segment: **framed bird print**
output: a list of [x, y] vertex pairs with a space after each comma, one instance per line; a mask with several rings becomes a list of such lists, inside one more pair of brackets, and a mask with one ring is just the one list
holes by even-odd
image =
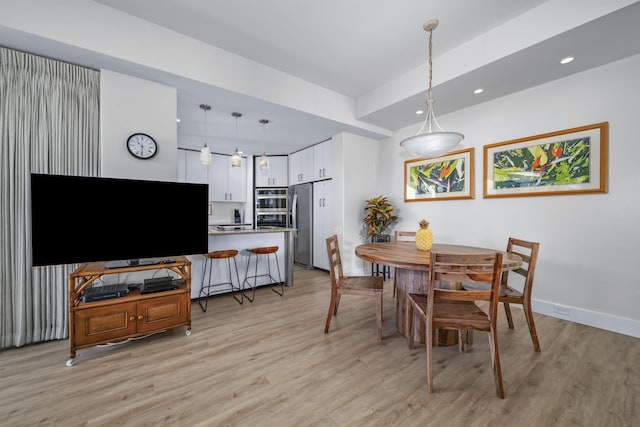
[[484, 146], [483, 198], [534, 196], [563, 195], [587, 193], [606, 193], [606, 187], [608, 122], [603, 122], [586, 126], [543, 134]]
[[474, 198], [474, 187], [473, 183], [474, 173], [473, 169], [474, 155], [474, 148], [460, 150], [435, 158], [424, 159], [422, 158], [405, 161], [404, 202], [425, 201], [469, 199]]

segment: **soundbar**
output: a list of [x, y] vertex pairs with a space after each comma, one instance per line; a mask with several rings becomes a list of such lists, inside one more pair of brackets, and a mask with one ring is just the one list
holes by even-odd
[[157, 278], [145, 279], [140, 288], [140, 293], [145, 294], [170, 290], [178, 289], [178, 280], [171, 277], [161, 277]]

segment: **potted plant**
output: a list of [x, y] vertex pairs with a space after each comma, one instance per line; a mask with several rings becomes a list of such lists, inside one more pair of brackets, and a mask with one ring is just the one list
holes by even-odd
[[380, 195], [365, 201], [366, 205], [365, 210], [367, 214], [364, 220], [367, 230], [367, 237], [371, 237], [372, 241], [389, 241], [389, 236], [383, 234], [386, 228], [397, 221], [398, 217], [392, 214], [394, 209], [385, 196]]

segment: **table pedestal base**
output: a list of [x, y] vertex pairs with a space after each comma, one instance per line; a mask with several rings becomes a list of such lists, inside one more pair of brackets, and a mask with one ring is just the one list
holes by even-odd
[[[410, 332], [409, 327], [408, 301], [407, 296], [410, 293], [417, 293], [426, 294], [430, 272], [426, 271], [408, 270], [397, 268], [395, 269], [396, 291], [396, 323], [398, 332], [403, 336], [408, 337]], [[454, 330], [435, 330], [433, 340], [434, 346], [449, 346], [458, 344], [458, 332]], [[414, 314], [414, 325], [420, 325], [415, 328], [414, 337], [415, 342], [425, 343], [425, 324], [419, 320], [418, 316]]]

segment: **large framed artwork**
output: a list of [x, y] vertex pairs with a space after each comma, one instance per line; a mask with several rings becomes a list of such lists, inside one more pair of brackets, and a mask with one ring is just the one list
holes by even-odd
[[404, 198], [406, 202], [443, 200], [470, 199], [474, 198], [473, 176], [474, 148], [469, 148], [450, 153], [441, 157], [426, 159], [421, 158], [405, 161]]
[[483, 198], [563, 195], [589, 193], [605, 193], [607, 189], [607, 158], [608, 122], [604, 122], [585, 126], [548, 133], [484, 146]]

